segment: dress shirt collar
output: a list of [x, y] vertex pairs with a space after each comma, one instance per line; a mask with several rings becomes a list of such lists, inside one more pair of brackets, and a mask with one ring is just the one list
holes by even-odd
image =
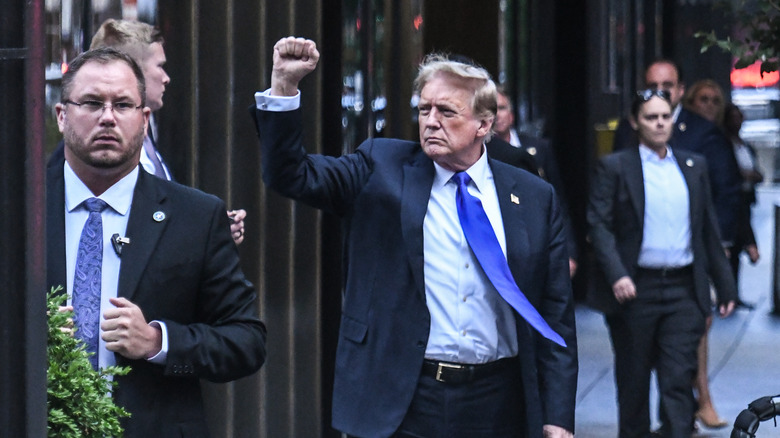
[[639, 150], [640, 158], [643, 163], [652, 161], [659, 162], [665, 161], [674, 160], [672, 149], [668, 144], [666, 147], [666, 157], [662, 158], [654, 151], [650, 148], [643, 144], [639, 144]]
[[510, 128], [510, 139], [509, 143], [513, 146], [517, 147], [521, 147], [522, 145], [517, 132], [515, 128]]
[[[477, 188], [477, 189], [491, 183], [492, 179], [492, 173], [488, 164], [486, 149], [485, 145], [483, 143], [481, 156], [466, 172], [472, 180]], [[436, 173], [434, 180], [433, 187], [436, 189], [440, 188], [450, 181], [455, 172], [446, 169], [434, 162]]]
[[[131, 172], [100, 195], [99, 198], [106, 202], [112, 209], [123, 216], [128, 213], [132, 200], [134, 189], [138, 178], [139, 168], [135, 167]], [[86, 199], [94, 197], [94, 195], [72, 170], [66, 160], [64, 166], [65, 198], [66, 211], [71, 212], [84, 202]]]
[[674, 109], [672, 116], [672, 119], [675, 124], [681, 112], [682, 108], [682, 104], [678, 104]]

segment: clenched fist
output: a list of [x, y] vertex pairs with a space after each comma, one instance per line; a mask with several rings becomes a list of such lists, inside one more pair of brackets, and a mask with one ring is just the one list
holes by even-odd
[[300, 80], [315, 69], [320, 56], [315, 43], [311, 40], [289, 36], [280, 40], [274, 45], [273, 60], [273, 69], [271, 79], [271, 95], [280, 96], [292, 96], [296, 95]]

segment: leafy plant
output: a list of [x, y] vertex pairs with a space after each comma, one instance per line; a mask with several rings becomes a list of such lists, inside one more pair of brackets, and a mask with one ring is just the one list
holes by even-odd
[[762, 75], [769, 72], [777, 71], [779, 66], [778, 59], [780, 52], [780, 0], [735, 0], [731, 2], [722, 1], [715, 4], [717, 8], [730, 8], [730, 15], [734, 17], [738, 32], [736, 38], [727, 37], [723, 39], [719, 38], [714, 31], [706, 32], [698, 32], [694, 35], [702, 40], [702, 53], [713, 47], [718, 47], [734, 55], [737, 59], [735, 68], [739, 69], [747, 67], [757, 62], [761, 63], [760, 70]]
[[61, 438], [92, 437], [121, 437], [123, 432], [119, 419], [130, 415], [126, 410], [114, 404], [111, 394], [117, 384], [106, 377], [127, 374], [130, 367], [108, 367], [97, 371], [92, 368], [84, 344], [72, 335], [75, 330], [72, 326], [73, 311], [60, 311], [59, 307], [63, 305], [67, 297], [61, 290], [61, 286], [51, 290], [47, 295], [48, 335], [47, 346], [48, 367], [47, 378], [48, 436]]

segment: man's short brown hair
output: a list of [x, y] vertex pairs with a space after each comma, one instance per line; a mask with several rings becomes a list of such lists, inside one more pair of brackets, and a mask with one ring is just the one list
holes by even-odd
[[100, 27], [92, 39], [90, 47], [90, 50], [104, 47], [110, 47], [125, 52], [135, 59], [141, 65], [149, 54], [149, 46], [154, 43], [163, 43], [163, 39], [162, 34], [159, 29], [146, 23], [128, 20], [107, 19]]

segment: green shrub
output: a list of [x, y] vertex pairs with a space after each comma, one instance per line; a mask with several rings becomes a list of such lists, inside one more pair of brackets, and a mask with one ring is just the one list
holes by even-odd
[[47, 295], [48, 335], [47, 349], [48, 365], [47, 380], [48, 436], [61, 438], [80, 437], [122, 437], [123, 430], [118, 419], [131, 415], [125, 410], [114, 404], [111, 394], [117, 383], [105, 377], [128, 374], [130, 367], [110, 367], [96, 371], [91, 366], [84, 344], [73, 336], [73, 331], [66, 329], [72, 325], [73, 311], [62, 312], [57, 309], [63, 305], [67, 297], [64, 293], [60, 293], [61, 287], [53, 288]]

